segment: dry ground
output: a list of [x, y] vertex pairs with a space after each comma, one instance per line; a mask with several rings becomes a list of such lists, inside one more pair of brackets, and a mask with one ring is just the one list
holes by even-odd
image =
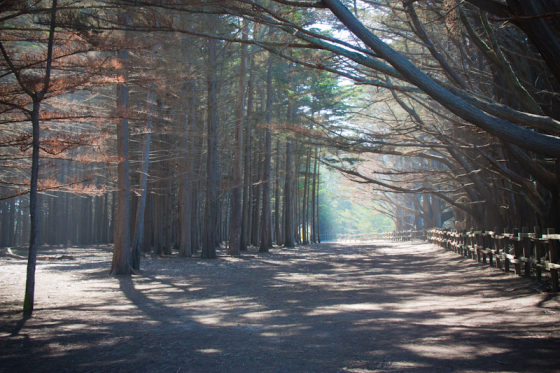
[[241, 258], [222, 257], [215, 261], [175, 258], [143, 258], [143, 271], [131, 277], [108, 277], [111, 254], [108, 247], [50, 248], [49, 254], [71, 254], [77, 259], [39, 263], [37, 272], [36, 310], [32, 318], [25, 320], [21, 315], [25, 262], [0, 256], [0, 372], [366, 372], [560, 372], [560, 310], [558, 297], [536, 291], [537, 284], [487, 267], [425, 243], [377, 243], [324, 244], [292, 249], [275, 249], [269, 254], [247, 253]]

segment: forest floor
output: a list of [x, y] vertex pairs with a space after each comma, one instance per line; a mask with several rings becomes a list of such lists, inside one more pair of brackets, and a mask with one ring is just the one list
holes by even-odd
[[251, 250], [239, 258], [221, 256], [216, 260], [144, 257], [141, 271], [131, 277], [108, 277], [111, 255], [109, 247], [49, 247], [42, 249], [49, 255], [73, 255], [75, 260], [40, 261], [37, 269], [36, 306], [32, 319], [22, 319], [21, 310], [26, 262], [0, 255], [0, 372], [342, 372], [560, 372], [560, 298], [539, 290], [535, 281], [510, 275], [423, 242], [401, 243], [373, 242], [346, 244], [323, 244], [291, 249], [276, 248], [266, 255]]

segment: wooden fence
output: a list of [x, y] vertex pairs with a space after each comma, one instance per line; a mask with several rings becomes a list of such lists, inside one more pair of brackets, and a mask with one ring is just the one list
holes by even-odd
[[529, 233], [527, 228], [523, 228], [521, 232], [517, 228], [511, 233], [506, 232], [502, 233], [489, 231], [482, 232], [478, 231], [462, 232], [444, 229], [432, 229], [427, 231], [427, 239], [432, 243], [482, 263], [486, 263], [509, 272], [512, 266], [517, 275], [529, 277], [534, 274], [538, 282], [541, 281], [543, 272], [549, 272], [551, 280], [553, 292], [557, 292], [559, 287], [558, 279], [559, 261], [559, 247], [560, 235], [555, 233], [554, 229], [547, 229], [547, 234], [541, 234], [540, 227], [535, 227], [534, 233]]

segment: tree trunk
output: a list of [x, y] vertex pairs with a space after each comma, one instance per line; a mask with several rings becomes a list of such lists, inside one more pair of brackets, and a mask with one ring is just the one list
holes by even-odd
[[[199, 197], [200, 175], [200, 170], [198, 170], [195, 179], [191, 194], [191, 205], [192, 209], [191, 214], [191, 250], [193, 254], [198, 252], [200, 249], [200, 226], [199, 217], [200, 201]], [[202, 157], [200, 154], [197, 158], [199, 162], [195, 165], [193, 160], [192, 168], [193, 172], [195, 166], [202, 167]], [[194, 142], [191, 147], [194, 151]]]
[[[129, 100], [128, 75], [126, 67], [128, 56], [128, 50], [121, 50], [117, 53], [119, 62], [123, 67], [121, 72], [122, 82], [117, 85], [117, 110], [120, 118], [117, 123], [117, 136], [118, 182], [117, 216], [116, 218], [113, 257], [110, 273], [112, 275], [127, 275], [131, 274], [130, 261], [130, 191], [129, 168], [129, 145], [128, 112]], [[129, 15], [125, 13], [119, 15], [119, 25], [127, 27]]]
[[250, 235], [251, 211], [250, 207], [251, 195], [251, 188], [250, 184], [251, 180], [251, 171], [252, 167], [251, 160], [251, 149], [252, 125], [251, 127], [253, 104], [254, 65], [254, 61], [252, 58], [249, 71], [250, 75], [247, 92], [247, 109], [246, 122], [245, 145], [245, 157], [244, 162], [245, 164], [243, 198], [243, 207], [240, 240], [240, 251], [246, 251]]
[[207, 77], [208, 92], [207, 115], [207, 177], [206, 200], [205, 221], [203, 242], [202, 253], [201, 257], [205, 259], [217, 259], [216, 248], [217, 236], [216, 238], [217, 229], [216, 225], [217, 219], [217, 206], [218, 202], [217, 189], [217, 176], [218, 172], [217, 157], [217, 112], [216, 73], [215, 69], [217, 56], [216, 43], [216, 39], [208, 39], [208, 53], [209, 61]]
[[293, 172], [292, 168], [293, 162], [292, 140], [289, 136], [286, 141], [286, 176], [284, 190], [284, 247], [295, 247], [294, 239], [293, 224], [293, 213], [292, 208], [293, 204], [292, 199], [292, 182]]
[[173, 208], [172, 177], [172, 171], [171, 166], [169, 160], [171, 157], [171, 153], [168, 149], [164, 170], [165, 170], [165, 175], [163, 184], [164, 186], [163, 206], [164, 238], [164, 252], [163, 250], [164, 255], [171, 255], [172, 251], [172, 242]]
[[302, 244], [305, 245], [309, 244], [308, 237], [308, 196], [309, 182], [310, 160], [310, 156], [311, 152], [310, 149], [307, 149], [306, 162], [305, 169], [304, 186], [302, 202], [303, 202], [302, 207]]
[[321, 244], [320, 231], [320, 224], [319, 215], [320, 217], [319, 208], [319, 201], [320, 181], [320, 166], [317, 171], [317, 193], [316, 197], [317, 215], [317, 242]]
[[189, 133], [193, 131], [195, 119], [195, 112], [196, 108], [193, 101], [195, 93], [194, 81], [189, 78], [188, 87], [187, 117], [185, 121], [185, 127], [182, 141], [183, 161], [181, 169], [183, 173], [182, 184], [180, 189], [182, 198], [181, 203], [181, 215], [179, 220], [181, 223], [181, 242], [179, 250], [179, 255], [183, 257], [192, 257], [192, 247], [191, 214], [192, 206], [190, 182], [192, 167], [191, 163], [192, 154], [190, 154], [189, 142]]
[[301, 146], [298, 147], [296, 143], [296, 150], [297, 158], [295, 164], [295, 178], [293, 186], [294, 190], [295, 199], [294, 200], [294, 205], [293, 209], [295, 222], [296, 222], [295, 233], [295, 239], [298, 245], [302, 243], [301, 238], [301, 233], [302, 229], [300, 229], [299, 224], [301, 217], [301, 209], [299, 208], [300, 204], [300, 174], [301, 152]]
[[316, 198], [315, 199], [316, 193], [316, 179], [318, 162], [317, 157], [318, 159], [318, 149], [316, 146], [315, 151], [315, 155], [314, 168], [312, 180], [312, 188], [311, 192], [312, 206], [312, 211], [311, 240], [312, 244], [317, 242], [316, 235]]
[[270, 226], [271, 210], [270, 191], [271, 169], [271, 131], [268, 125], [272, 122], [272, 97], [273, 93], [272, 80], [272, 69], [273, 55], [270, 55], [268, 61], [267, 84], [266, 117], [267, 126], [265, 129], [265, 156], [263, 170], [263, 203], [261, 223], [261, 236], [259, 252], [268, 252], [271, 244], [271, 235]]
[[[39, 231], [38, 220], [38, 214], [39, 210], [38, 201], [39, 156], [40, 148], [40, 127], [39, 118], [41, 101], [49, 89], [52, 60], [52, 55], [57, 7], [57, 0], [53, 0], [52, 5], [47, 56], [47, 62], [42, 90], [40, 92], [33, 94], [23, 86], [21, 87], [32, 97], [32, 109], [31, 113], [32, 129], [32, 158], [30, 188], [30, 235], [28, 257], [26, 284], [23, 308], [24, 314], [29, 315], [33, 312], [34, 304], [35, 276], [37, 249], [38, 251], [38, 235]], [[14, 69], [13, 73], [19, 75]]]
[[32, 120], [33, 141], [32, 146], [32, 161], [29, 203], [30, 201], [30, 237], [28, 257], [25, 294], [23, 308], [23, 312], [27, 314], [31, 314], [34, 307], [34, 294], [36, 261], [38, 246], [38, 235], [39, 231], [38, 220], [38, 180], [40, 141], [40, 127], [39, 123], [40, 101], [33, 99]]
[[259, 234], [260, 201], [262, 181], [261, 177], [263, 164], [261, 157], [262, 131], [258, 131], [259, 134], [258, 139], [258, 145], [255, 150], [254, 154], [253, 163], [253, 167], [255, 171], [253, 186], [253, 208], [252, 217], [251, 238], [251, 242], [253, 246], [257, 246], [260, 235]]
[[153, 202], [154, 198], [153, 194], [148, 194], [147, 196], [145, 212], [144, 217], [144, 230], [142, 242], [142, 246], [141, 248], [143, 252], [147, 253], [151, 252], [152, 248], [153, 236], [153, 221], [154, 213]]
[[[240, 255], [240, 249], [242, 210], [242, 190], [243, 186], [242, 173], [243, 137], [243, 123], [245, 100], [246, 61], [247, 55], [247, 48], [246, 44], [242, 44], [240, 62], [239, 79], [236, 108], [235, 129], [235, 145], [233, 159], [233, 184], [231, 208], [229, 245], [228, 255]], [[243, 40], [247, 40], [247, 22], [244, 20], [243, 33]]]
[[276, 153], [276, 162], [275, 183], [275, 234], [276, 244], [280, 246], [282, 244], [281, 240], [280, 229], [280, 179], [279, 175], [280, 159], [280, 141], [278, 138], [277, 142]]
[[143, 145], [139, 187], [141, 191], [141, 194], [137, 202], [134, 236], [132, 247], [132, 269], [140, 269], [140, 255], [144, 236], [144, 222], [147, 191], [147, 181], [149, 166], [149, 158], [153, 117], [154, 84], [152, 84], [148, 97], [148, 114]]

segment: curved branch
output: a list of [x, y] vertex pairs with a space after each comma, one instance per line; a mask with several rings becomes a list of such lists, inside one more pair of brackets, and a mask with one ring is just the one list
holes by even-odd
[[454, 114], [495, 136], [529, 150], [560, 159], [560, 138], [540, 134], [517, 126], [507, 121], [489, 115], [455, 96], [437, 83], [414, 65], [407, 59], [398, 53], [371, 32], [360, 22], [354, 16], [339, 0], [322, 0], [339, 20], [351, 31], [376, 53], [383, 58], [410, 82], [415, 85]]

